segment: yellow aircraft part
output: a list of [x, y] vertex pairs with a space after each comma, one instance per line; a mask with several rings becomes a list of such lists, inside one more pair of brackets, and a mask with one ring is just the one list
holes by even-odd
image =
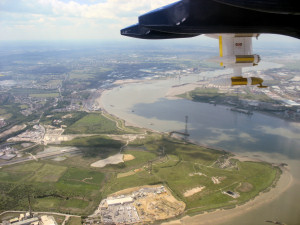
[[236, 63], [253, 63], [255, 59], [254, 56], [236, 56]]
[[219, 36], [219, 51], [220, 57], [223, 57], [223, 43], [222, 36]]
[[247, 85], [248, 83], [248, 82], [247, 78], [239, 77], [233, 77], [231, 78], [232, 86], [243, 85]]
[[[243, 77], [231, 77], [231, 85], [234, 86], [244, 85], [248, 85], [248, 79]], [[267, 87], [268, 86], [263, 86], [262, 83], [263, 83], [263, 79], [262, 79], [258, 77], [251, 77], [251, 85], [260, 85], [257, 87], [265, 88], [263, 87]], [[250, 83], [249, 84], [250, 86]]]
[[263, 79], [256, 77], [251, 77], [251, 81], [252, 81], [251, 85], [262, 85], [263, 81]]

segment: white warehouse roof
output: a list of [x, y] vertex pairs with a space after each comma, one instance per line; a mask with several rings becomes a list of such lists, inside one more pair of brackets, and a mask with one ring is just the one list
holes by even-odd
[[131, 197], [123, 197], [125, 198], [112, 199], [108, 199], [107, 202], [108, 206], [113, 205], [128, 203], [129, 203], [133, 202], [133, 198]]

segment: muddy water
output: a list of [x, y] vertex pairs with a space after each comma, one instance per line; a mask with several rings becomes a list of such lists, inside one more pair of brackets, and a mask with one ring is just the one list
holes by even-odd
[[[238, 224], [253, 224], [260, 225], [267, 224], [266, 220], [279, 221], [291, 225], [300, 225], [300, 206], [299, 208], [300, 197], [300, 124], [289, 122], [270, 116], [259, 113], [255, 113], [251, 116], [230, 111], [227, 107], [194, 102], [186, 100], [171, 100], [164, 97], [170, 87], [179, 83], [178, 79], [168, 79], [170, 80], [151, 81], [135, 84], [128, 84], [109, 91], [105, 92], [101, 99], [104, 108], [110, 113], [114, 114], [130, 123], [163, 132], [184, 130], [185, 125], [184, 120], [186, 115], [189, 116], [189, 121], [188, 126], [191, 139], [203, 145], [223, 149], [243, 155], [270, 162], [287, 163], [291, 174], [293, 178], [293, 182], [286, 191], [275, 198], [269, 201], [256, 207], [252, 207], [233, 217], [227, 217], [215, 224], [227, 225]], [[196, 76], [183, 77], [179, 82], [183, 83], [196, 81], [200, 76], [207, 76], [206, 72]], [[195, 216], [193, 223], [190, 219], [188, 224], [199, 224]], [[210, 76], [218, 75], [219, 71], [214, 72], [210, 72]], [[275, 65], [274, 64], [265, 66], [269, 68]]]

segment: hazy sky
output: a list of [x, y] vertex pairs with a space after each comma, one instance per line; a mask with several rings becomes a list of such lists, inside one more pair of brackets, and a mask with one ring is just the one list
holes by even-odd
[[[138, 22], [138, 16], [153, 9], [157, 8], [176, 1], [177, 0], [0, 0], [0, 40], [92, 40], [123, 40], [127, 38], [120, 35], [120, 29]], [[288, 43], [294, 43], [299, 47], [299, 40], [276, 35], [277, 36], [268, 36], [262, 35], [260, 43], [274, 41]], [[199, 41], [208, 40], [208, 38], [201, 36]]]
[[120, 29], [130, 25], [136, 23], [139, 15], [172, 2], [176, 0], [0, 0], [0, 40], [44, 40], [79, 39], [103, 39], [120, 38]]

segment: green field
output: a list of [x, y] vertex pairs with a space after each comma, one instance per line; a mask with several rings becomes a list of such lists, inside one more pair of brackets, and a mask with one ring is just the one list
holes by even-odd
[[27, 210], [28, 204], [27, 196], [31, 195], [32, 206], [35, 211], [49, 211], [73, 213], [88, 214], [92, 212], [99, 202], [102, 196], [100, 191], [103, 185], [105, 175], [99, 171], [82, 168], [68, 167], [58, 163], [42, 162], [33, 162], [14, 166], [11, 166], [0, 169], [0, 211], [15, 209], [18, 210]]
[[115, 121], [115, 123], [119, 126], [117, 127], [123, 131], [123, 132], [128, 133], [134, 133], [132, 134], [139, 133], [143, 133], [145, 130], [144, 129], [130, 126], [126, 126], [125, 123], [125, 121], [114, 116], [104, 112], [102, 112], [102, 115], [107, 118], [113, 121]]
[[78, 225], [83, 224], [81, 222], [81, 218], [76, 217], [72, 217], [67, 221], [66, 225]]
[[[278, 168], [266, 163], [250, 162], [241, 162], [235, 159], [231, 159], [231, 154], [224, 151], [219, 151], [202, 147], [157, 134], [149, 134], [146, 138], [135, 140], [124, 149], [123, 153], [133, 155], [136, 159], [115, 165], [109, 165], [100, 169], [91, 168], [90, 164], [102, 158], [115, 154], [123, 143], [109, 139], [103, 136], [84, 137], [75, 139], [63, 144], [77, 146], [86, 149], [93, 147], [96, 152], [96, 156], [89, 156], [85, 155], [72, 157], [63, 162], [43, 161], [10, 166], [0, 169], [0, 210], [19, 209], [26, 209], [28, 193], [32, 198], [33, 210], [65, 212], [86, 215], [93, 212], [101, 200], [108, 195], [127, 188], [146, 185], [162, 184], [167, 186], [176, 198], [186, 203], [186, 213], [191, 215], [201, 212], [218, 208], [228, 208], [246, 202], [270, 187], [279, 176], [281, 172]], [[202, 191], [189, 196], [184, 196], [187, 191], [201, 186], [205, 187]], [[240, 197], [235, 199], [221, 192], [230, 190], [239, 193]], [[100, 148], [104, 145], [110, 146], [115, 145], [115, 150], [108, 151], [104, 155]], [[219, 184], [214, 184], [213, 176], [221, 180]], [[225, 168], [220, 167], [225, 161], [229, 162]], [[126, 174], [126, 176], [118, 176], [118, 174]], [[101, 155], [97, 156], [100, 150]]]
[[57, 182], [63, 173], [66, 171], [67, 167], [55, 165], [48, 164], [44, 164], [42, 168], [38, 169], [35, 173], [34, 176], [32, 176], [30, 180], [36, 182]]
[[64, 125], [68, 127], [69, 126], [70, 126], [88, 114], [85, 112], [59, 112], [51, 113], [53, 112], [49, 112], [44, 114], [40, 121], [43, 124], [47, 125], [51, 125], [58, 126], [52, 122], [55, 120], [60, 120], [63, 122], [59, 124], [59, 126]]
[[59, 93], [46, 93], [44, 94], [29, 94], [30, 97], [41, 98], [54, 98], [59, 96]]
[[97, 190], [99, 189], [104, 178], [104, 174], [100, 172], [86, 170], [84, 169], [74, 168], [70, 167], [67, 171], [56, 184], [57, 188], [64, 190], [66, 190], [83, 193], [83, 194], [87, 195], [89, 191]]
[[101, 77], [101, 75], [106, 73], [112, 71], [112, 68], [103, 67], [101, 68], [96, 68], [98, 69], [94, 71], [78, 70], [73, 70], [70, 74], [70, 79], [75, 80], [85, 81], [90, 80], [97, 79], [95, 78]]
[[[238, 204], [243, 203], [256, 196], [260, 192], [268, 188], [280, 174], [280, 170], [266, 163], [242, 162], [235, 160], [231, 160], [233, 166], [223, 169], [219, 168], [217, 161], [224, 157], [231, 157], [229, 153], [200, 147], [192, 144], [186, 144], [166, 138], [152, 142], [144, 141], [143, 147], [153, 149], [163, 145], [168, 156], [161, 157], [157, 155], [161, 152], [156, 150], [157, 156], [151, 155], [154, 150], [150, 150], [147, 155], [141, 151], [135, 151], [129, 150], [124, 153], [131, 154], [140, 157], [138, 153], [143, 153], [143, 164], [137, 164], [133, 161], [126, 162], [124, 169], [143, 168], [142, 172], [132, 173], [124, 177], [114, 177], [105, 187], [104, 195], [107, 195], [126, 188], [143, 185], [160, 184], [167, 185], [172, 191], [177, 198], [185, 202], [187, 206], [186, 209], [188, 214], [223, 207], [232, 207]], [[189, 197], [185, 197], [184, 193], [189, 190], [201, 186], [205, 186], [204, 190]], [[231, 197], [223, 194], [222, 191], [228, 191], [228, 190], [240, 192], [240, 196], [236, 201]], [[222, 178], [221, 184], [214, 184], [211, 177], [217, 177]], [[149, 160], [153, 160], [151, 175], [147, 163]], [[203, 176], [198, 175], [200, 172]]]
[[153, 160], [158, 156], [155, 153], [151, 152], [144, 151], [132, 150], [126, 150], [126, 151], [122, 153], [126, 154], [130, 154], [134, 156], [135, 158], [134, 160], [128, 161], [127, 161], [124, 163], [126, 167], [133, 168], [139, 167], [143, 165], [149, 161], [149, 160]]
[[118, 134], [125, 133], [116, 127], [116, 122], [110, 120], [106, 118], [99, 113], [92, 113], [90, 114], [89, 114], [77, 121], [65, 130], [65, 134]]

